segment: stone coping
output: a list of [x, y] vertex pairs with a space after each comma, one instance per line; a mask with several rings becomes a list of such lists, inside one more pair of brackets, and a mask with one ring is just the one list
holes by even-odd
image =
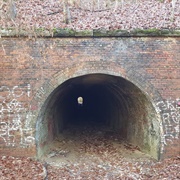
[[87, 30], [80, 30], [66, 29], [56, 28], [49, 30], [43, 28], [39, 28], [32, 30], [16, 29], [10, 28], [12, 29], [0, 29], [0, 37], [180, 37], [180, 29], [176, 30], [166, 29], [160, 29], [162, 30], [156, 29], [136, 29], [131, 31], [123, 30], [107, 30], [103, 29]]

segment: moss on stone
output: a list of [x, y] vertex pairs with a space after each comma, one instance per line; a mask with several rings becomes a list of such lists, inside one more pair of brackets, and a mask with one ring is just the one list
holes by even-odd
[[107, 30], [103, 29], [94, 29], [93, 32], [93, 36], [98, 37], [107, 36]]
[[180, 35], [180, 31], [178, 30], [162, 29], [157, 29], [153, 28], [151, 29], [137, 29], [133, 31], [132, 32], [133, 35], [138, 36], [150, 36], [148, 37], [153, 36], [174, 36], [172, 35], [178, 36]]
[[113, 31], [108, 31], [108, 35], [109, 34], [112, 36], [129, 36], [130, 35], [128, 31], [124, 30], [111, 30]]
[[130, 36], [129, 32], [125, 30], [111, 30], [100, 29], [96, 30], [93, 30], [93, 36], [98, 37], [106, 36], [107, 37], [111, 37], [126, 36]]
[[53, 36], [58, 37], [66, 37], [69, 36], [67, 37], [75, 36], [75, 31], [72, 29], [68, 29], [54, 28], [53, 31]]
[[80, 37], [94, 36], [93, 35], [93, 30], [81, 30], [79, 31], [75, 31], [75, 36]]
[[136, 29], [133, 31], [132, 32], [133, 35], [136, 36], [161, 36], [162, 35], [161, 30], [153, 28], [151, 29]]
[[131, 31], [123, 30], [108, 30], [110, 31], [103, 29], [93, 30], [93, 36], [96, 37], [123, 37], [123, 36], [127, 37], [131, 37], [135, 36], [133, 37], [140, 36], [144, 37], [159, 36], [180, 36], [180, 30], [176, 30], [162, 29], [163, 30], [153, 28], [151, 29], [136, 29]]
[[0, 36], [8, 37], [9, 36], [13, 37], [14, 36], [20, 36], [27, 37], [25, 36], [40, 37], [151, 37], [155, 36], [166, 37], [174, 37], [172, 36], [180, 37], [180, 29], [178, 30], [164, 29], [154, 29], [156, 28], [148, 29], [135, 29], [131, 31], [125, 30], [108, 30], [104, 29], [86, 30], [76, 30], [65, 28], [64, 29], [60, 28], [49, 29], [41, 28], [36, 28], [31, 30], [10, 28], [5, 29], [1, 29], [0, 27]]

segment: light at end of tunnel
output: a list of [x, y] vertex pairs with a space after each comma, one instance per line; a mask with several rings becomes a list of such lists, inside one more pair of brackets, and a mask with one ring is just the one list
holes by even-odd
[[177, 106], [179, 106], [180, 108], [180, 100], [177, 101]]
[[83, 96], [82, 98], [81, 96], [77, 98], [78, 105], [82, 106], [83, 104]]

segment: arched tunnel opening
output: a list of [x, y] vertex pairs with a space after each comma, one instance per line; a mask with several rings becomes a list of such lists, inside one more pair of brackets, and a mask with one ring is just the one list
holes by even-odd
[[[154, 158], [158, 159], [160, 138], [159, 133], [159, 127], [157, 114], [149, 98], [139, 88], [129, 81], [121, 77], [104, 74], [88, 74], [67, 80], [54, 90], [47, 100], [46, 104], [43, 111], [39, 117], [39, 121], [37, 124], [36, 133], [38, 156], [39, 157], [47, 155], [48, 150], [56, 147], [56, 154], [58, 147], [61, 155], [66, 154], [62, 147], [63, 145], [67, 151], [73, 153], [72, 146], [76, 147], [78, 150], [82, 148], [82, 142], [88, 141], [87, 138], [93, 137], [91, 142], [86, 142], [86, 146], [90, 148], [95, 149], [95, 146], [101, 146], [97, 142], [93, 147], [89, 147], [92, 144], [98, 139], [103, 139], [104, 143], [105, 143], [113, 138], [120, 143], [125, 141], [133, 145], [143, 152], [150, 155]], [[60, 145], [53, 145], [59, 140]], [[76, 143], [81, 140], [81, 146]], [[76, 141], [73, 145], [72, 141]], [[52, 152], [50, 156], [53, 156]]]

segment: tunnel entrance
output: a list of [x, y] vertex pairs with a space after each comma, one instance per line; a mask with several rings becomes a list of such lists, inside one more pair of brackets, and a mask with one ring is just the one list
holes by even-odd
[[82, 156], [83, 152], [87, 154], [88, 152], [104, 154], [105, 153], [113, 153], [109, 151], [116, 151], [116, 154], [123, 154], [118, 150], [123, 143], [128, 143], [122, 147], [131, 146], [131, 149], [140, 150], [158, 160], [160, 138], [159, 137], [159, 126], [156, 112], [152, 104], [146, 95], [139, 88], [129, 81], [121, 77], [104, 74], [88, 74], [67, 80], [54, 90], [48, 99], [45, 105], [44, 111], [41, 115], [41, 120], [37, 126], [38, 141], [37, 143], [38, 157], [52, 157], [58, 155], [65, 159], [69, 157], [75, 160], [75, 156]]

